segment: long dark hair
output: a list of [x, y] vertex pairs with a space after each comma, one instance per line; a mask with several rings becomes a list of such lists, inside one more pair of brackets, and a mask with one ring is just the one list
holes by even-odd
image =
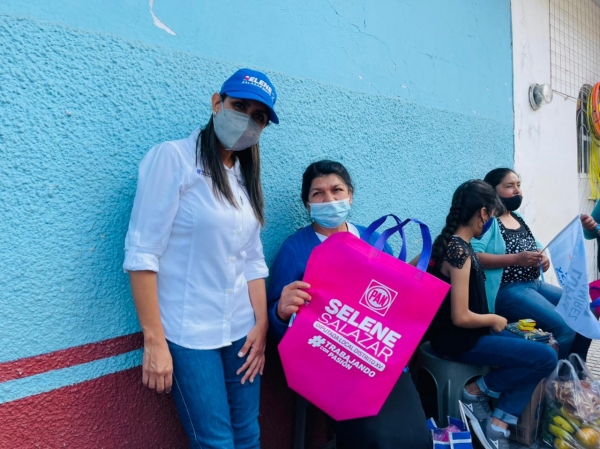
[[[196, 143], [196, 165], [202, 165], [207, 175], [211, 177], [214, 195], [221, 200], [226, 200], [235, 207], [239, 206], [228, 181], [218, 145], [219, 141], [214, 130], [213, 118], [211, 114], [208, 124], [201, 130]], [[238, 158], [242, 175], [252, 208], [259, 223], [264, 226], [264, 200], [261, 179], [260, 148], [258, 143], [243, 150], [235, 152], [235, 156]], [[223, 102], [226, 96], [222, 94]]]
[[484, 176], [484, 181], [489, 184], [495, 189], [498, 185], [502, 183], [503, 179], [510, 173], [513, 173], [518, 176], [518, 174], [514, 170], [504, 167], [500, 167], [502, 168], [497, 168], [492, 170]]
[[308, 166], [303, 174], [301, 195], [302, 201], [305, 206], [309, 201], [308, 196], [313, 180], [319, 177], [333, 174], [338, 176], [347, 186], [349, 193], [353, 193], [354, 189], [351, 177], [348, 171], [341, 163], [330, 160], [323, 160], [312, 163]]
[[471, 219], [481, 208], [485, 207], [491, 215], [493, 214], [497, 215], [505, 210], [495, 191], [489, 184], [481, 180], [469, 180], [459, 186], [453, 194], [451, 207], [446, 219], [446, 224], [441, 233], [436, 239], [433, 245], [432, 256], [432, 260], [437, 264], [441, 264], [443, 260], [443, 255], [447, 247], [448, 243], [459, 226], [468, 224]]

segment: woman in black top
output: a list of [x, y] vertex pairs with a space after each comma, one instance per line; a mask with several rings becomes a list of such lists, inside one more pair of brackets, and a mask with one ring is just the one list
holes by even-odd
[[[479, 338], [485, 335], [489, 335], [489, 328], [491, 324], [485, 327], [469, 328], [459, 326], [454, 324], [452, 319], [446, 319], [452, 316], [451, 300], [446, 300], [442, 304], [434, 320], [437, 330], [431, 341], [432, 346], [435, 351], [447, 357], [458, 357], [475, 346]], [[485, 276], [477, 256], [473, 257], [471, 245], [457, 235], [452, 235], [442, 259], [451, 267], [462, 269], [466, 263], [471, 265], [468, 269], [468, 308], [470, 312], [482, 315], [488, 314], [488, 308], [485, 299]], [[446, 282], [451, 284], [451, 279], [447, 270], [442, 270], [443, 264], [435, 264], [430, 270], [433, 274]], [[502, 330], [506, 324], [506, 320], [490, 316], [490, 320], [495, 320], [498, 331]]]
[[473, 246], [484, 268], [488, 279], [486, 289], [490, 310], [512, 321], [526, 318], [535, 319], [538, 327], [553, 334], [559, 345], [559, 358], [565, 358], [571, 353], [577, 353], [585, 360], [591, 340], [581, 336], [571, 329], [555, 309], [562, 295], [562, 289], [543, 281], [540, 277], [541, 270], [546, 271], [549, 267], [549, 259], [540, 251], [542, 246], [535, 238], [525, 221], [516, 211], [520, 206], [523, 198], [520, 177], [510, 168], [496, 168], [485, 176], [484, 181], [492, 186], [505, 207], [505, 212], [495, 219], [488, 234], [481, 241], [475, 242]]
[[[550, 374], [557, 364], [557, 355], [550, 346], [521, 338], [504, 330], [508, 321], [501, 316], [488, 313], [484, 271], [478, 258], [469, 243], [473, 237], [480, 238], [489, 228], [495, 215], [504, 209], [492, 187], [480, 180], [471, 180], [459, 186], [453, 196], [452, 205], [446, 220], [446, 225], [434, 243], [430, 273], [451, 284], [451, 288], [432, 323], [430, 334], [432, 347], [440, 356], [465, 363], [497, 367], [492, 372], [467, 385], [463, 390], [461, 399], [466, 406], [476, 434], [486, 448], [508, 449], [508, 425], [517, 423], [518, 417], [524, 409], [539, 381]], [[489, 397], [500, 398], [492, 415], [488, 402]]]

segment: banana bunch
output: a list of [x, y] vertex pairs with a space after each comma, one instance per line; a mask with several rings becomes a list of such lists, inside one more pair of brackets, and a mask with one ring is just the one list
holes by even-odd
[[572, 445], [564, 440], [557, 438], [554, 442], [553, 447], [556, 449], [578, 449], [577, 447]]
[[596, 427], [596, 423], [589, 423], [583, 422], [571, 414], [563, 407], [558, 410], [550, 405], [547, 410], [545, 431], [543, 437], [545, 441], [556, 449], [600, 449], [600, 430]]

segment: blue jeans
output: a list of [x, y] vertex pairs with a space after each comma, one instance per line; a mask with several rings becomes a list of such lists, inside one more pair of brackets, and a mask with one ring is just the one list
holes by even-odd
[[562, 294], [562, 289], [542, 281], [538, 280], [526, 282], [516, 282], [501, 285], [496, 298], [495, 307], [496, 313], [504, 317], [510, 322], [514, 322], [526, 318], [534, 319], [537, 323], [537, 327], [552, 333], [559, 345], [559, 358], [564, 359], [570, 354], [572, 345], [576, 334], [565, 322], [563, 318], [555, 311], [555, 307], [558, 303]]
[[243, 386], [240, 381], [244, 373], [236, 376], [236, 371], [241, 367], [246, 359], [237, 356], [245, 341], [245, 337], [225, 347], [209, 350], [200, 350], [190, 349], [168, 342], [174, 365], [172, 393], [183, 425], [190, 442], [190, 447], [196, 449], [233, 449], [260, 448], [259, 436], [260, 432], [258, 420], [260, 392], [260, 376], [256, 377], [253, 383], [247, 381]]
[[500, 399], [493, 413], [493, 416], [509, 424], [516, 424], [519, 416], [529, 401], [538, 383], [552, 372], [557, 364], [557, 354], [549, 345], [528, 340], [506, 331], [481, 337], [474, 348], [458, 357], [456, 361], [477, 365], [488, 365], [496, 368], [476, 381], [479, 387], [487, 396]]

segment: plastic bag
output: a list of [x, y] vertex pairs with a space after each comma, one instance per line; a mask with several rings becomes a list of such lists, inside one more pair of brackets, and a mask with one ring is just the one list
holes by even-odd
[[[600, 449], [600, 389], [598, 384], [583, 361], [577, 355], [571, 355], [569, 360], [560, 360], [555, 370], [550, 376], [546, 385], [547, 403], [542, 430], [542, 439], [548, 446], [558, 449]], [[577, 370], [572, 364], [578, 365]]]

